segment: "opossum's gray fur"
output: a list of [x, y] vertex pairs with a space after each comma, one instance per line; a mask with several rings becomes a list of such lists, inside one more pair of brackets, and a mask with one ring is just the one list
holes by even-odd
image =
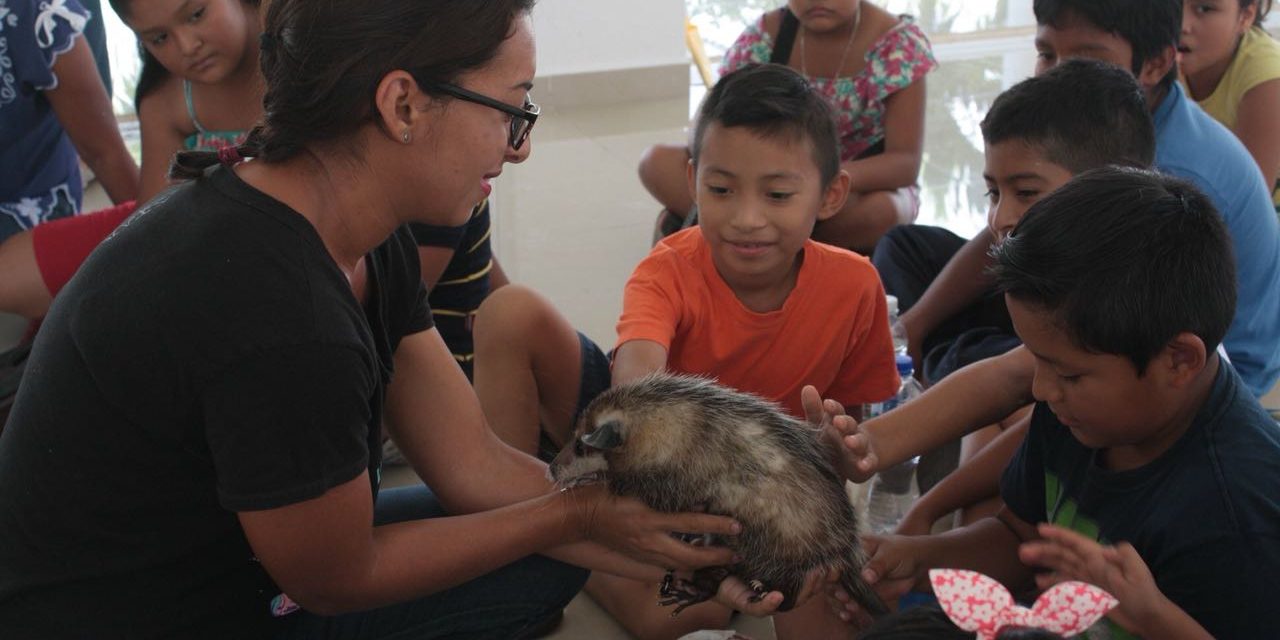
[[859, 575], [865, 560], [858, 540], [855, 514], [828, 456], [828, 448], [815, 428], [785, 414], [777, 405], [699, 377], [655, 373], [601, 393], [584, 411], [573, 439], [551, 464], [551, 475], [562, 488], [603, 476], [613, 494], [636, 497], [660, 512], [683, 512], [705, 507], [709, 513], [731, 516], [743, 525], [742, 534], [719, 541], [736, 551], [743, 561], [729, 568], [729, 573], [785, 595], [782, 610], [790, 609], [809, 571], [819, 567], [840, 569], [842, 587], [868, 611], [883, 614], [884, 605]]

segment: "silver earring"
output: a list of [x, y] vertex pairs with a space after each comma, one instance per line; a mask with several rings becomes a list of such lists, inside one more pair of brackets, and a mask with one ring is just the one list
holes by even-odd
[[411, 135], [410, 131], [406, 129], [402, 133], [402, 141], [406, 144], [410, 143], [411, 139]]

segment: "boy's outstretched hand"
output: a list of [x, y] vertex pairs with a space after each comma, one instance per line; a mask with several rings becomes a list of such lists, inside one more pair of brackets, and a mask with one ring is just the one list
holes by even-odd
[[[1037, 586], [1042, 589], [1067, 580], [1077, 580], [1098, 586], [1116, 598], [1120, 604], [1108, 615], [1114, 622], [1130, 632], [1147, 637], [1212, 638], [1209, 634], [1176, 605], [1167, 599], [1159, 589], [1150, 570], [1134, 548], [1127, 542], [1106, 546], [1069, 529], [1043, 523], [1037, 527], [1042, 539], [1023, 544], [1019, 550], [1019, 557], [1026, 565], [1047, 567], [1052, 572], [1036, 575]], [[1162, 625], [1154, 630], [1152, 624]]]
[[[923, 568], [918, 561], [921, 555], [918, 545], [924, 537], [863, 535], [861, 540], [869, 559], [862, 571], [862, 577], [885, 603], [892, 603], [900, 598], [922, 579]], [[828, 584], [829, 602], [835, 612], [842, 620], [860, 625], [870, 621], [870, 616], [835, 582]]]
[[874, 475], [878, 463], [870, 445], [870, 439], [859, 430], [857, 421], [847, 414], [844, 407], [837, 401], [830, 399], [823, 400], [814, 386], [806, 385], [802, 390], [801, 398], [807, 421], [822, 430], [822, 438], [826, 439], [835, 453], [833, 461], [837, 471], [846, 479], [859, 483], [867, 481]]

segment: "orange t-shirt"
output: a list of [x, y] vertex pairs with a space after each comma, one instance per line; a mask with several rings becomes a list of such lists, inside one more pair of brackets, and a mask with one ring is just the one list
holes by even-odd
[[626, 284], [617, 345], [639, 338], [659, 343], [668, 349], [667, 370], [716, 378], [720, 383], [779, 402], [792, 415], [804, 419], [799, 393], [805, 384], [814, 384], [823, 398], [833, 398], [851, 408], [863, 403], [883, 401], [896, 393], [899, 386], [882, 285], [870, 261], [855, 253], [809, 240], [803, 248], [803, 261], [795, 286], [780, 310], [760, 314], [746, 308], [719, 275], [700, 229], [695, 227], [667, 237], [637, 267]]

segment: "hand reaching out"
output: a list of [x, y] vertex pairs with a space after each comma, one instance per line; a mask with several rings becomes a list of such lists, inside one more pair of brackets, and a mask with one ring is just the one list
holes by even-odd
[[[874, 588], [882, 601], [890, 604], [902, 597], [923, 577], [924, 569], [918, 562], [920, 555], [917, 543], [919, 539], [905, 536], [892, 536], [864, 535], [862, 539], [864, 549], [870, 558], [861, 572], [863, 579]], [[835, 582], [828, 582], [828, 600], [838, 616], [843, 620], [861, 625], [870, 621], [870, 615], [861, 609], [853, 599]]]
[[822, 435], [834, 452], [834, 462], [838, 473], [852, 482], [864, 482], [873, 476], [877, 465], [875, 454], [871, 452], [870, 442], [866, 435], [859, 431], [857, 421], [847, 414], [840, 403], [831, 399], [822, 400], [814, 386], [806, 385], [802, 390], [801, 398], [807, 421], [822, 430]]
[[1042, 590], [1065, 580], [1076, 580], [1098, 586], [1116, 598], [1119, 604], [1108, 616], [1128, 631], [1147, 637], [1170, 636], [1166, 633], [1150, 633], [1150, 625], [1154, 620], [1164, 624], [1175, 623], [1195, 625], [1178, 627], [1181, 637], [1201, 637], [1197, 630], [1205, 637], [1210, 636], [1183, 611], [1165, 597], [1158, 587], [1150, 570], [1131, 544], [1124, 542], [1113, 545], [1105, 545], [1071, 530], [1048, 524], [1040, 524], [1037, 530], [1043, 539], [1023, 544], [1019, 550], [1019, 557], [1026, 564], [1048, 568], [1051, 572], [1035, 576], [1037, 584]]

